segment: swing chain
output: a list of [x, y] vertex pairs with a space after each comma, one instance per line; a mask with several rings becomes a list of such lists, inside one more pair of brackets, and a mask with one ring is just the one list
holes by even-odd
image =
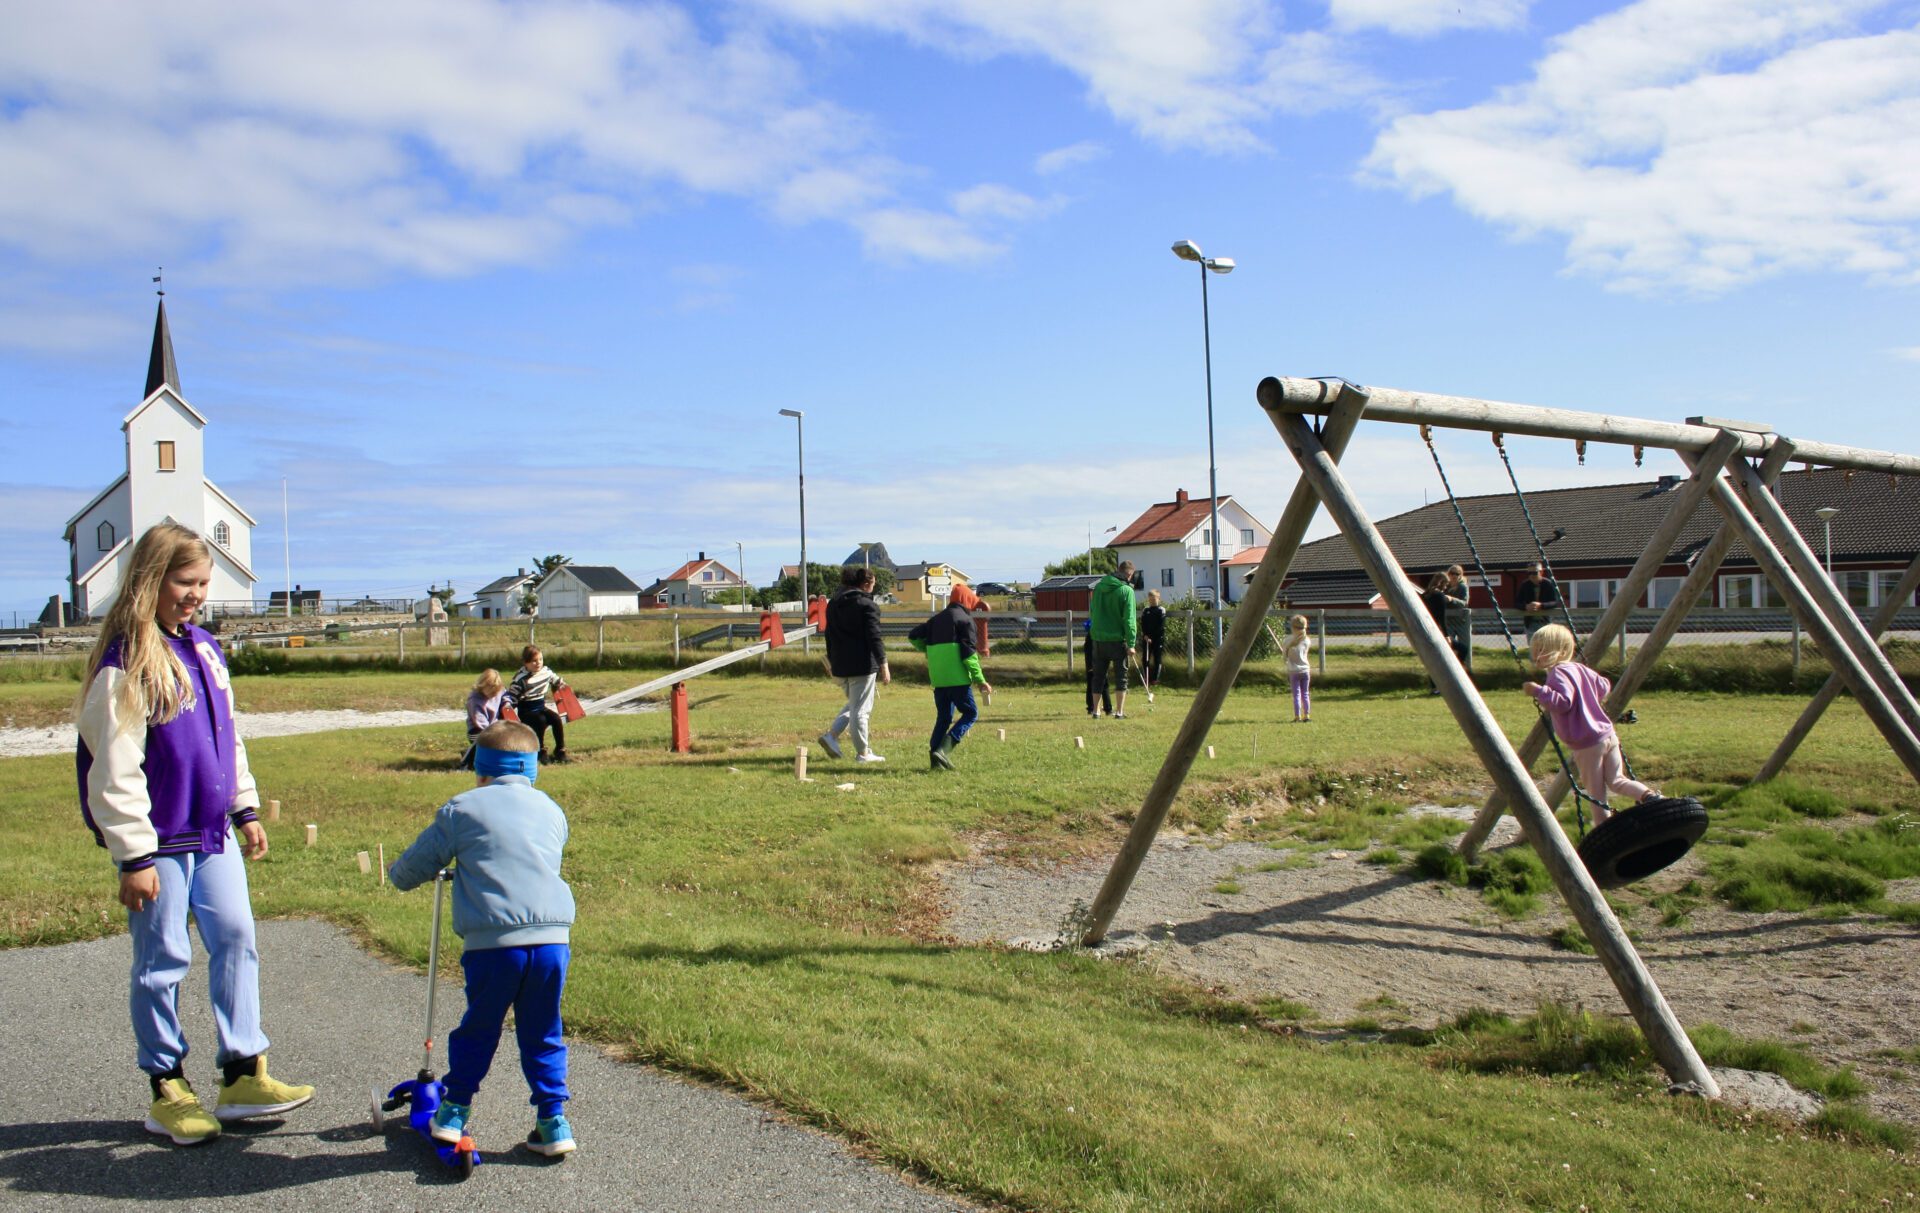
[[1635, 444], [1633, 448], [1634, 461], [1636, 469], [1643, 467], [1644, 451], [1645, 447], [1641, 444]]
[[1576, 441], [1576, 450], [1578, 465], [1584, 467], [1586, 458], [1587, 448], [1587, 442], [1584, 438]]

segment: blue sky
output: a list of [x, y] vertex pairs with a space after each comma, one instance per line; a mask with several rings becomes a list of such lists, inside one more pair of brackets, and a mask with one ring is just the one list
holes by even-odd
[[[1655, 417], [1736, 415], [1823, 440], [1920, 453], [1920, 3], [1858, 0], [1640, 0], [1607, 8], [1510, 0], [1182, 0], [753, 0], [697, 5], [460, 0], [111, 4], [79, 2], [0, 14], [0, 435], [13, 455], [0, 479], [0, 617], [37, 610], [65, 575], [64, 521], [120, 471], [119, 421], [143, 386], [155, 266], [162, 264], [184, 391], [206, 416], [209, 474], [253, 513], [262, 592], [282, 582], [280, 480], [288, 480], [293, 579], [331, 593], [415, 593], [450, 578], [463, 591], [550, 551], [619, 566], [644, 583], [701, 549], [731, 558], [740, 540], [754, 581], [797, 556], [793, 426], [777, 409], [806, 410], [809, 554], [828, 561], [877, 538], [900, 560], [949, 559], [977, 578], [1022, 578], [1180, 488], [1204, 491], [1207, 453], [1198, 271], [1168, 251], [1182, 237], [1240, 266], [1209, 283], [1220, 485], [1271, 521], [1294, 483], [1289, 458], [1252, 401], [1261, 376], [1338, 374], [1365, 383]], [[1411, 433], [1367, 428], [1346, 464], [1378, 515], [1416, 506], [1438, 486]], [[1523, 481], [1542, 487], [1649, 477], [1677, 464], [1540, 442], [1515, 444]], [[1446, 439], [1457, 487], [1492, 492], [1505, 482], [1484, 438]]]

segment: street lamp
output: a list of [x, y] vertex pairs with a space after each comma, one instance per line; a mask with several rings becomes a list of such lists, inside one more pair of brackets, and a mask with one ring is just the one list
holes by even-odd
[[739, 602], [743, 611], [747, 610], [751, 605], [748, 601], [748, 584], [744, 569], [744, 548], [743, 541], [736, 541], [737, 557], [737, 575], [739, 582]]
[[1210, 344], [1210, 322], [1207, 294], [1207, 271], [1226, 275], [1236, 267], [1232, 258], [1207, 258], [1195, 243], [1189, 240], [1179, 240], [1171, 248], [1180, 259], [1197, 263], [1200, 267], [1203, 304], [1203, 349], [1205, 358], [1212, 552], [1212, 579], [1216, 602], [1215, 615], [1216, 652], [1223, 642], [1224, 622], [1221, 608], [1224, 603], [1224, 588], [1221, 575], [1220, 536], [1211, 383]]
[[1815, 509], [1815, 515], [1823, 522], [1825, 554], [1825, 570], [1830, 581], [1832, 576], [1831, 521], [1842, 512], [1838, 507], [1825, 506]]
[[[801, 410], [779, 409], [779, 415], [796, 419], [797, 456], [800, 527], [800, 581], [802, 592], [801, 600], [803, 619], [809, 603], [809, 591], [806, 546], [804, 485], [804, 414]], [[808, 638], [803, 638], [803, 651], [810, 652], [810, 645], [806, 642]]]

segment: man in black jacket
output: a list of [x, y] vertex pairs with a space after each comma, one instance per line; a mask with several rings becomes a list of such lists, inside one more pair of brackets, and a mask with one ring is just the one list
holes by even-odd
[[1543, 563], [1536, 562], [1530, 566], [1530, 575], [1519, 583], [1515, 590], [1514, 605], [1523, 612], [1523, 625], [1528, 639], [1549, 621], [1548, 611], [1561, 605], [1561, 598], [1556, 585], [1547, 575]]
[[846, 706], [817, 740], [834, 759], [844, 756], [838, 737], [849, 730], [857, 763], [884, 763], [885, 758], [872, 752], [869, 735], [869, 723], [875, 696], [876, 681], [890, 683], [891, 678], [881, 632], [879, 608], [872, 598], [874, 579], [870, 568], [850, 565], [842, 570], [842, 591], [827, 604], [825, 633], [831, 674], [840, 683], [846, 695]]

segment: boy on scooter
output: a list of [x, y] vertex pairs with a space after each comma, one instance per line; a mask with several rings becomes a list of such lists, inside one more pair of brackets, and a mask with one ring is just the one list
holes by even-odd
[[566, 1051], [560, 1009], [570, 955], [570, 929], [575, 913], [573, 894], [559, 873], [569, 825], [553, 799], [535, 789], [539, 744], [532, 729], [504, 720], [490, 726], [475, 738], [476, 788], [452, 798], [388, 872], [392, 884], [402, 892], [425, 883], [453, 862], [453, 926], [465, 943], [462, 959], [468, 1004], [461, 1024], [449, 1034], [445, 1096], [430, 1123], [433, 1138], [451, 1143], [470, 1133], [473, 1100], [491, 1065], [508, 1010], [514, 1011], [522, 1069], [530, 1088], [537, 1121], [526, 1142], [531, 1150], [552, 1158], [572, 1152], [576, 1145], [562, 1107], [568, 1098]]

